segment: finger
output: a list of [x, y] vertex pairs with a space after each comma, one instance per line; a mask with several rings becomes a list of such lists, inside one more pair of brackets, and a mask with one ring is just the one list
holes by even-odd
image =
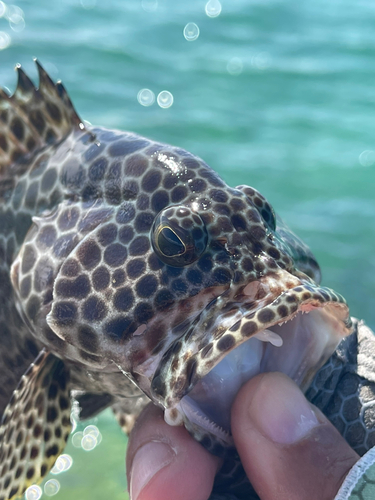
[[309, 403], [294, 382], [281, 373], [268, 373], [259, 375], [248, 382], [239, 392], [232, 409], [232, 430], [236, 445], [246, 472], [255, 489], [262, 500], [332, 500], [349, 470], [359, 458], [333, 426], [320, 411]]
[[197, 442], [190, 436], [184, 427], [174, 427], [167, 425], [164, 421], [162, 411], [150, 404], [141, 414], [130, 436], [127, 454], [127, 473], [131, 500], [176, 500], [207, 500], [212, 489], [214, 478], [220, 464], [220, 460], [210, 454]]

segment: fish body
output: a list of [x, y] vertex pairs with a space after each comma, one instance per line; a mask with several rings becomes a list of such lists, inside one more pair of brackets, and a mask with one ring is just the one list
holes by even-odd
[[[0, 355], [2, 360], [0, 406], [4, 414], [2, 427], [0, 492], [13, 499], [49, 471], [69, 436], [71, 395], [79, 401], [84, 419], [111, 404], [124, 428], [129, 430], [137, 414], [150, 399], [165, 410], [165, 420], [172, 425], [184, 424], [191, 434], [213, 453], [224, 456], [235, 454], [230, 428], [230, 406], [236, 394], [245, 381], [261, 371], [278, 370], [288, 374], [305, 390], [341, 340], [353, 331], [347, 304], [339, 294], [319, 285], [320, 269], [312, 253], [275, 214], [269, 202], [255, 189], [247, 186], [230, 187], [202, 160], [182, 149], [152, 141], [135, 134], [85, 125], [76, 113], [62, 84], [53, 83], [38, 63], [40, 81], [38, 90], [18, 66], [18, 84], [14, 95], [0, 94]], [[41, 444], [40, 438], [43, 432], [49, 438]]]

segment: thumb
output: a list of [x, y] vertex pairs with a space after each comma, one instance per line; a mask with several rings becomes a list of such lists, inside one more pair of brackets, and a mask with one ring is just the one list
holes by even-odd
[[280, 373], [266, 373], [253, 378], [240, 390], [232, 409], [232, 432], [242, 463], [250, 481], [262, 500], [333, 500], [342, 482], [350, 469], [359, 457], [322, 413], [308, 402], [296, 384], [286, 376]]

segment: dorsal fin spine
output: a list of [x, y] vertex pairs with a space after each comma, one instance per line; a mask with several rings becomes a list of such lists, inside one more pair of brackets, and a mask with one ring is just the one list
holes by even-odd
[[63, 85], [59, 82], [55, 84], [39, 62], [35, 60], [39, 76], [39, 85], [37, 89], [18, 63], [15, 68], [18, 75], [18, 80], [16, 90], [12, 95], [8, 95], [4, 89], [0, 89], [0, 175], [10, 169], [11, 165], [26, 155], [31, 155], [45, 146], [59, 142], [71, 132], [75, 130], [84, 132], [85, 128], [82, 121], [76, 112], [70, 99]]
[[17, 87], [16, 88], [16, 93], [18, 90], [18, 95], [21, 91], [25, 96], [31, 97], [31, 95], [35, 92], [35, 88], [33, 83], [23, 70], [20, 64], [17, 64], [15, 69], [16, 69], [18, 77]]

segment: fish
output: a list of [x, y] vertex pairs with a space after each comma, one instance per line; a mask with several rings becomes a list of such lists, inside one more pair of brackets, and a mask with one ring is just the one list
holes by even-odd
[[0, 90], [0, 409], [2, 416], [0, 431], [0, 500], [19, 498], [29, 486], [42, 480], [62, 453], [71, 432], [71, 408], [78, 403], [82, 420], [111, 406], [124, 432], [130, 431], [140, 411], [151, 401], [162, 409], [169, 425], [184, 425], [191, 435], [213, 454], [231, 459], [236, 456], [230, 425], [230, 407], [241, 386], [258, 372], [281, 371], [291, 377], [305, 392], [312, 389], [315, 376], [343, 343], [352, 338], [359, 323], [352, 321], [346, 301], [340, 294], [320, 284], [322, 274], [313, 253], [287, 226], [260, 192], [246, 184], [231, 188], [202, 159], [178, 147], [163, 144], [133, 133], [92, 126], [80, 118], [61, 82], [54, 83], [36, 59], [40, 83], [37, 88], [18, 64], [16, 68], [19, 81], [13, 94]]

